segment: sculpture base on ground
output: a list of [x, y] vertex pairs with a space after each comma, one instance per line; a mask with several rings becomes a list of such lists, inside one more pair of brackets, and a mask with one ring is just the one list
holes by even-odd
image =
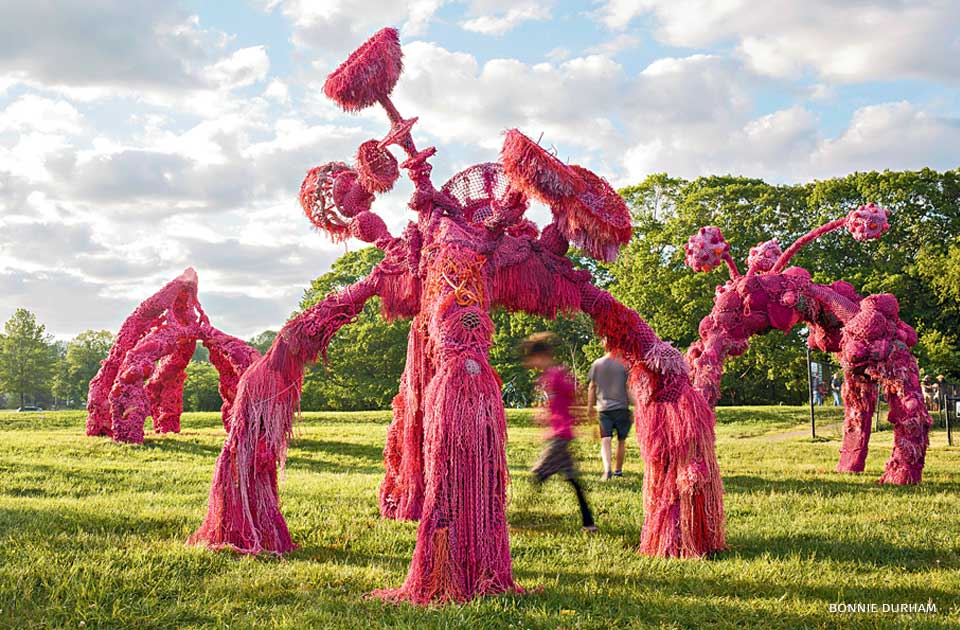
[[676, 402], [651, 402], [638, 408], [636, 417], [637, 433], [644, 459], [643, 497], [645, 517], [639, 550], [644, 555], [664, 557], [701, 557], [725, 549], [725, 521], [723, 505], [723, 487], [715, 454], [714, 415], [706, 401], [690, 387], [686, 385]]

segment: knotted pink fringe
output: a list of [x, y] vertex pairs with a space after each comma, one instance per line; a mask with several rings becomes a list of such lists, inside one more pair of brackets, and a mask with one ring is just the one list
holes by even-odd
[[295, 548], [279, 508], [277, 472], [284, 465], [288, 441], [291, 436], [294, 416], [299, 410], [303, 370], [323, 352], [338, 329], [353, 320], [377, 289], [380, 272], [376, 271], [370, 277], [326, 298], [285, 325], [268, 352], [248, 369], [240, 382], [236, 400], [231, 410], [230, 433], [217, 461], [209, 498], [207, 515], [201, 527], [188, 540], [189, 544], [201, 544], [214, 548], [229, 548], [239, 552], [255, 554], [265, 551], [281, 554]]

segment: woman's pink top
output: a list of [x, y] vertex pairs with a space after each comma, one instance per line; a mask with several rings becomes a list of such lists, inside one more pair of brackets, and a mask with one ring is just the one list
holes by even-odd
[[570, 440], [574, 438], [573, 431], [574, 418], [571, 412], [571, 408], [576, 398], [575, 382], [571, 373], [566, 367], [559, 365], [548, 368], [544, 371], [539, 380], [539, 386], [547, 397], [547, 418], [551, 431], [550, 439], [561, 439]]

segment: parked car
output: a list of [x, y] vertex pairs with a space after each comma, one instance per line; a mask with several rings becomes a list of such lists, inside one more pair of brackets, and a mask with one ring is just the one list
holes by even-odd
[[34, 406], [24, 406], [17, 409], [18, 412], [39, 412], [44, 410], [40, 407]]

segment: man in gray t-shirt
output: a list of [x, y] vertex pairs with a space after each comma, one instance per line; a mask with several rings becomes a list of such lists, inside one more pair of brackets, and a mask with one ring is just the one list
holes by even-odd
[[[614, 357], [609, 352], [591, 364], [588, 376], [589, 383], [588, 392], [588, 410], [592, 419], [598, 412], [601, 435], [601, 458], [605, 469], [601, 480], [608, 480], [611, 476], [622, 477], [622, 469], [625, 456], [626, 440], [632, 423], [629, 408], [629, 396], [627, 386], [627, 368], [622, 361]], [[617, 432], [618, 442], [616, 456], [616, 467], [611, 474], [612, 435]]]

